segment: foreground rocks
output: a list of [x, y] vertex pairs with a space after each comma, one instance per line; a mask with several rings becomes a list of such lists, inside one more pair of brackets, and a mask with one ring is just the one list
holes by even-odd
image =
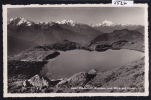
[[75, 74], [69, 78], [61, 81], [56, 85], [57, 89], [59, 86], [60, 88], [65, 87], [74, 87], [83, 86], [97, 75], [97, 70], [93, 69], [88, 72], [80, 72]]
[[34, 76], [28, 80], [26, 80], [23, 82], [23, 86], [28, 86], [26, 87], [31, 86], [40, 86], [38, 87], [43, 86], [49, 86], [50, 82], [49, 79], [48, 79], [45, 77], [43, 77], [39, 75], [36, 75]]
[[38, 74], [34, 76], [29, 79], [24, 81], [23, 84], [24, 87], [42, 87], [55, 86], [57, 88], [68, 88], [80, 86], [83, 86], [97, 75], [97, 70], [93, 69], [87, 72], [80, 72], [75, 74], [69, 78], [67, 79], [58, 79], [54, 80], [54, 79], [51, 80], [45, 77], [43, 77], [39, 75]]
[[[8, 81], [8, 92], [13, 93], [61, 93], [59, 92], [66, 93], [74, 93], [97, 92], [102, 93], [107, 92], [105, 93], [116, 92], [124, 92], [122, 93], [129, 92], [144, 92], [144, 58], [141, 59], [136, 61], [135, 61], [127, 65], [108, 71], [98, 72], [97, 70], [93, 69], [92, 69], [87, 72], [81, 72], [77, 73], [72, 76], [68, 78], [62, 79], [51, 79], [45, 78], [45, 77], [38, 74], [28, 79], [17, 79], [9, 78]], [[97, 89], [99, 88], [105, 88], [103, 89]], [[125, 88], [123, 89], [118, 89], [120, 88]], [[106, 89], [106, 88], [110, 88], [111, 89]], [[84, 88], [86, 89], [81, 89]], [[80, 90], [79, 88], [80, 86]]]

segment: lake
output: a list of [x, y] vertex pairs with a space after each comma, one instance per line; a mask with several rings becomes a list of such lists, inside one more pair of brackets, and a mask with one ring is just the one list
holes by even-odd
[[60, 55], [53, 59], [50, 59], [49, 61], [45, 66], [42, 71], [42, 73], [46, 75], [47, 77], [55, 79], [56, 78], [67, 78], [71, 76], [76, 73], [83, 71], [87, 71], [94, 68], [95, 69], [99, 71], [104, 71], [113, 69], [124, 65], [129, 64], [129, 63], [141, 58], [144, 56], [144, 53], [138, 51], [125, 49], [117, 50], [110, 50], [109, 48], [109, 50], [102, 52], [93, 51], [79, 50], [74, 50], [63, 52], [64, 51], [59, 51], [60, 53]]

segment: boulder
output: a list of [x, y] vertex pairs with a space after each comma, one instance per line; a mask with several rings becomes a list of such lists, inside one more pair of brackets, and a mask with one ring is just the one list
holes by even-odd
[[64, 79], [51, 79], [50, 81], [50, 85], [53, 86], [57, 85], [59, 82], [63, 80]]
[[67, 88], [68, 86], [68, 80], [67, 79], [63, 79], [63, 80], [59, 82], [56, 86], [56, 88], [61, 88], [59, 87], [63, 88]]
[[39, 75], [36, 75], [32, 77], [28, 80], [27, 81], [33, 86], [37, 86], [35, 87], [39, 86], [41, 87], [44, 86], [49, 86], [50, 82], [49, 79], [48, 79], [45, 77], [43, 77]]
[[23, 86], [26, 87], [28, 87], [32, 85], [26, 80], [23, 82]]
[[90, 69], [92, 70], [88, 71], [88, 75], [96, 75], [98, 71], [94, 69]]
[[87, 82], [88, 82], [96, 76], [98, 71], [94, 69], [91, 69], [91, 70], [86, 73], [87, 72], [80, 72], [75, 74], [69, 78], [67, 79], [65, 79], [59, 82], [56, 86], [58, 88], [62, 88], [77, 87], [81, 87], [85, 86]]
[[58, 88], [66, 88], [75, 87], [84, 86], [87, 81], [87, 73], [84, 72], [80, 72], [75, 74], [74, 75], [67, 79], [65, 79], [59, 82], [56, 86]]
[[44, 61], [47, 60], [52, 59], [60, 55], [60, 53], [56, 51], [48, 55], [43, 59]]
[[80, 72], [73, 75], [73, 76], [68, 79], [68, 84], [73, 87], [80, 86], [86, 85], [85, 84], [87, 81], [87, 73], [85, 72]]
[[91, 80], [97, 75], [98, 71], [94, 69], [92, 69], [88, 71], [87, 74], [87, 82], [89, 82]]

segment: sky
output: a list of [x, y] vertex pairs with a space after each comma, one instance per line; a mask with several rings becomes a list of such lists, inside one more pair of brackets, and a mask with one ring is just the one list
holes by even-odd
[[105, 20], [111, 21], [115, 23], [129, 24], [133, 24], [144, 25], [144, 13], [145, 9], [140, 7], [119, 7], [45, 7], [29, 8], [25, 7], [27, 8], [8, 8], [7, 13], [7, 17], [9, 21], [10, 18], [21, 17], [25, 18], [31, 21], [37, 22], [46, 21], [51, 22], [60, 21], [66, 19], [74, 20], [75, 21], [80, 23], [89, 24], [98, 24]]

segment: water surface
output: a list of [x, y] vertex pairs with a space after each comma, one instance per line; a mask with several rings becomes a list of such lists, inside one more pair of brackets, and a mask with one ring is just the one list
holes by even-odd
[[50, 59], [48, 63], [44, 67], [42, 72], [48, 77], [51, 78], [64, 78], [69, 77], [76, 73], [83, 71], [87, 71], [93, 68], [99, 70], [97, 71], [102, 71], [114, 69], [114, 68], [125, 65], [138, 59], [142, 58], [144, 55], [144, 53], [138, 51], [132, 50], [122, 49], [120, 50], [108, 50], [104, 52], [91, 51], [93, 52], [82, 50], [73, 50], [64, 52], [60, 51], [60, 55], [57, 57], [53, 59]]

